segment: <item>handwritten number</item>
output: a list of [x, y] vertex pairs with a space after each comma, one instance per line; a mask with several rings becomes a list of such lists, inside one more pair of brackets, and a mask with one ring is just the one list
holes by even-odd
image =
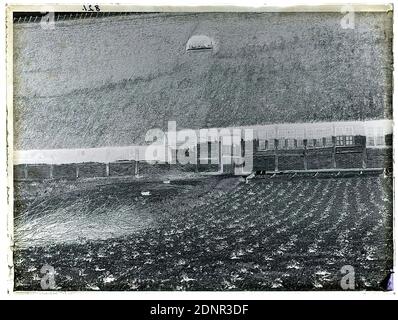
[[101, 11], [99, 5], [93, 5], [95, 6], [91, 5], [83, 5], [83, 11], [94, 12], [94, 11], [99, 12]]

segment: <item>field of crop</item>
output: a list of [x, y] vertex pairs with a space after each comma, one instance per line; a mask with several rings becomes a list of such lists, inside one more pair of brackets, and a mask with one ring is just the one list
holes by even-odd
[[40, 290], [41, 267], [46, 264], [54, 267], [56, 290], [340, 290], [341, 268], [347, 264], [355, 268], [355, 289], [360, 290], [381, 290], [380, 283], [392, 266], [392, 179], [381, 175], [331, 178], [273, 178], [256, 179], [247, 184], [241, 178], [212, 176], [166, 182], [147, 182], [125, 179], [114, 180], [98, 179], [83, 183], [71, 182], [19, 183], [16, 188], [14, 265], [16, 290]]

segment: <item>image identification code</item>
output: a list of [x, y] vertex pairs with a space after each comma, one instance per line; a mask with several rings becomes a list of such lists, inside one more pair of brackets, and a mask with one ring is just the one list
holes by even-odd
[[230, 304], [216, 304], [214, 305], [210, 304], [194, 305], [193, 310], [187, 307], [179, 306], [162, 306], [158, 303], [156, 306], [152, 306], [150, 310], [150, 315], [174, 315], [178, 317], [182, 317], [184, 313], [190, 313], [196, 315], [243, 315], [247, 314], [248, 310], [248, 305]]

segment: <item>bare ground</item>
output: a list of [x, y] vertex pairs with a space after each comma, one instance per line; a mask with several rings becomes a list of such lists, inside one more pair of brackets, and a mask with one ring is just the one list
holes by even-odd
[[114, 180], [96, 179], [89, 183], [57, 182], [18, 185], [15, 214], [16, 246], [14, 253], [16, 290], [40, 290], [41, 267], [46, 264], [55, 267], [56, 290], [340, 290], [341, 268], [348, 264], [355, 268], [356, 290], [381, 290], [380, 283], [392, 266], [392, 191], [390, 178], [379, 175], [342, 178], [330, 178], [258, 179], [246, 184], [238, 178], [214, 176], [172, 181], [168, 183], [127, 179]]

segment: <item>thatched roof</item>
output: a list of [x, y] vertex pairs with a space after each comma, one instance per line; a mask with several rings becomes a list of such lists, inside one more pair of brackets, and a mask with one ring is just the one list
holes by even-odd
[[[276, 122], [353, 120], [391, 117], [391, 49], [392, 25], [391, 16], [384, 13], [355, 13], [355, 29], [343, 29], [340, 24], [341, 13], [291, 13], [237, 14], [206, 13], [202, 14], [166, 14], [88, 19], [57, 22], [54, 30], [43, 30], [38, 23], [14, 24], [15, 68], [14, 110], [15, 118], [15, 149], [76, 148], [140, 144], [149, 128], [166, 128], [168, 120], [176, 120], [179, 128], [222, 127], [226, 126], [262, 124]], [[194, 35], [203, 35], [215, 41], [212, 50], [186, 52], [187, 41]]]

